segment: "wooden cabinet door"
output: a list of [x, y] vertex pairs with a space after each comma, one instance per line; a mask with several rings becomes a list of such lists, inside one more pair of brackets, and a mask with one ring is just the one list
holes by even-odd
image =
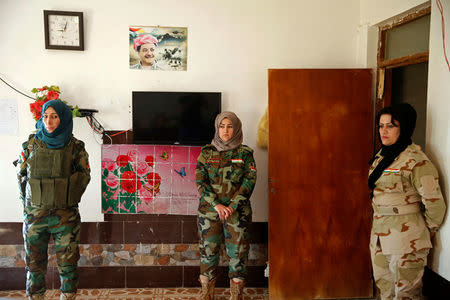
[[372, 296], [371, 264], [369, 250], [369, 238], [371, 221], [369, 191], [367, 186], [368, 162], [372, 154], [372, 122], [373, 118], [372, 95], [372, 77], [370, 69], [269, 69], [269, 260], [270, 266], [269, 289], [270, 299], [304, 299], [368, 297]]

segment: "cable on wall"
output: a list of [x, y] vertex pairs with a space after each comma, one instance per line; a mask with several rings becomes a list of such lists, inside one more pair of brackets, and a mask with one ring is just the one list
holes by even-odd
[[18, 93], [33, 100], [34, 100], [36, 99], [32, 97], [27, 95], [20, 91], [15, 88], [9, 84], [2, 78], [0, 76], [0, 80], [6, 85]]
[[[110, 139], [112, 144], [112, 138], [107, 134], [106, 133], [104, 128], [101, 124], [93, 115], [94, 112], [98, 112], [97, 110], [85, 109], [84, 110], [80, 109], [80, 111], [84, 111], [82, 115], [85, 116], [88, 123], [93, 130], [97, 133], [102, 135], [106, 135]], [[27, 95], [15, 88], [11, 85], [7, 83], [4, 79], [0, 77], [0, 81], [1, 81], [6, 85], [18, 93], [24, 96], [33, 100], [33, 101], [37, 99]]]
[[445, 36], [445, 22], [443, 8], [442, 4], [440, 0], [436, 0], [436, 4], [439, 11], [440, 11], [441, 17], [442, 36], [443, 42], [443, 49], [445, 60], [447, 64], [449, 70], [450, 72], [450, 64], [446, 53]]

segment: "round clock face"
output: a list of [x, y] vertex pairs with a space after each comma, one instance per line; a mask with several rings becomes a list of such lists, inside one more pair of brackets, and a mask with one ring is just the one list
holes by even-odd
[[49, 44], [55, 46], [80, 46], [79, 31], [79, 16], [57, 15], [49, 15], [48, 19], [49, 23], [48, 22], [49, 40]]

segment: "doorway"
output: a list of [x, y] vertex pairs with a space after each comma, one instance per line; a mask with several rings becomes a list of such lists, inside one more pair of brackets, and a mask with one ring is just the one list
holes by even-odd
[[[379, 43], [377, 65], [377, 85], [378, 83], [377, 93], [376, 112], [387, 106], [398, 103], [406, 102], [412, 105], [417, 112], [417, 117], [416, 128], [412, 140], [424, 150], [426, 143], [427, 88], [428, 82], [428, 69], [430, 18], [431, 9], [429, 6], [417, 11], [411, 12], [406, 15], [399, 16], [397, 19], [379, 27]], [[379, 148], [380, 144], [378, 139], [374, 138], [375, 149]], [[378, 133], [374, 131], [374, 137], [378, 137]]]
[[391, 103], [394, 104], [406, 102], [412, 105], [418, 113], [417, 117], [416, 128], [412, 138], [415, 143], [421, 146], [422, 150], [425, 150], [426, 138], [426, 122], [427, 100], [428, 68], [428, 62], [424, 62], [422, 63], [393, 68], [392, 73]]

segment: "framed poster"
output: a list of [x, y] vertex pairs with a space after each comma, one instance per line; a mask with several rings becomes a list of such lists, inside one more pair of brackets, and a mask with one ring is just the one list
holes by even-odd
[[182, 71], [187, 70], [187, 27], [171, 27], [149, 26], [129, 26], [129, 65], [130, 69], [147, 70]]

